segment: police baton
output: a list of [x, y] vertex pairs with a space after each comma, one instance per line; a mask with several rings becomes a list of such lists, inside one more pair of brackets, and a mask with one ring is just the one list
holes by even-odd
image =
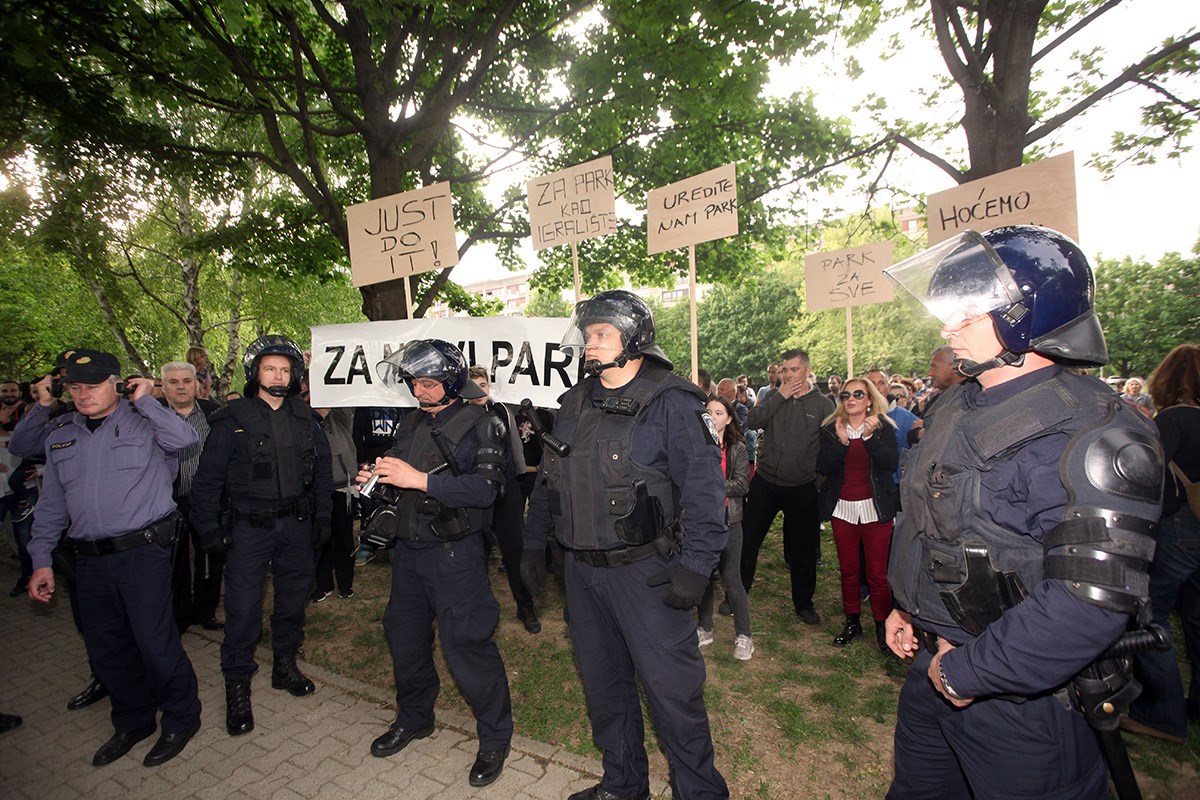
[[561, 457], [567, 457], [571, 451], [570, 445], [558, 439], [546, 431], [543, 423], [535, 412], [532, 401], [528, 398], [521, 400], [520, 409], [529, 421], [533, 434], [544, 446], [548, 447]]

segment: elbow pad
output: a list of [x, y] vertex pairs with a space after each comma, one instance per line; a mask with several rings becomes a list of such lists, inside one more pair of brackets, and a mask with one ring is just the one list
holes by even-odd
[[1154, 553], [1157, 525], [1160, 513], [1164, 458], [1158, 440], [1145, 427], [1118, 410], [1111, 413], [1101, 425], [1077, 435], [1064, 454], [1060, 469], [1070, 500], [1065, 520], [1053, 529], [1044, 539], [1044, 577], [1062, 581], [1068, 590], [1082, 601], [1116, 612], [1130, 614], [1141, 623], [1149, 621], [1148, 569]]
[[492, 413], [480, 423], [477, 429], [480, 445], [476, 455], [476, 472], [502, 491], [506, 483], [505, 465], [507, 430], [503, 422]]

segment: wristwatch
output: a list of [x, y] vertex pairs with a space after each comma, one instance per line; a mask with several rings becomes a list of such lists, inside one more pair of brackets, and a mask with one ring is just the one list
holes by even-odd
[[938, 674], [943, 686], [945, 694], [951, 698], [958, 700], [967, 699], [956, 692], [947, 679], [943, 667], [943, 662], [939, 655], [938, 662]]

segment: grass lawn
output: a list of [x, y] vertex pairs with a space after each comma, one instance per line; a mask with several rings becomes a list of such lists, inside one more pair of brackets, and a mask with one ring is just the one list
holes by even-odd
[[[842, 622], [836, 556], [827, 529], [823, 540], [824, 564], [818, 571], [816, 606], [825, 620], [818, 628], [805, 625], [791, 612], [789, 584], [777, 529], [767, 538], [750, 604], [756, 652], [749, 663], [733, 659], [733, 619], [717, 616], [714, 644], [704, 649], [708, 670], [706, 694], [718, 764], [736, 798], [882, 798], [892, 778], [891, 750], [898, 692], [907, 665], [878, 653], [868, 619], [865, 638], [842, 650], [830, 645]], [[599, 756], [591, 741], [585, 705], [573, 652], [562, 620], [563, 594], [561, 579], [552, 575], [537, 605], [545, 628], [540, 635], [529, 635], [518, 621], [505, 576], [498, 569], [498, 553], [494, 551], [489, 576], [503, 612], [497, 639], [507, 666], [517, 733], [540, 741], [556, 743], [582, 755]], [[322, 667], [394, 691], [388, 652], [380, 622], [390, 588], [390, 563], [382, 555], [356, 572], [354, 599], [333, 598], [309, 606], [304, 658]], [[1187, 744], [1177, 745], [1129, 735], [1125, 737], [1146, 800], [1200, 798], [1200, 725], [1193, 725]], [[439, 652], [438, 665], [444, 682], [439, 704], [469, 715], [466, 704], [456, 690]], [[666, 781], [667, 765], [654, 742], [650, 742], [651, 766], [657, 777]]]

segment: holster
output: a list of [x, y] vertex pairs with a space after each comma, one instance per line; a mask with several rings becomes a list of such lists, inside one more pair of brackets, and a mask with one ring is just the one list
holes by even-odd
[[148, 527], [156, 543], [165, 548], [173, 547], [182, 534], [184, 522], [182, 515], [176, 510], [166, 517]]
[[665, 529], [664, 517], [659, 499], [649, 494], [645, 480], [637, 479], [633, 481], [634, 495], [634, 504], [630, 511], [614, 520], [614, 528], [620, 540], [631, 547], [654, 542]]
[[52, 550], [50, 554], [53, 569], [59, 573], [68, 583], [75, 584], [77, 575], [76, 566], [78, 556], [71, 544], [65, 530], [60, 536], [56, 545]]
[[1017, 605], [1028, 595], [1017, 573], [999, 571], [992, 563], [986, 545], [979, 541], [963, 542], [962, 548], [966, 566], [966, 578], [958, 587], [938, 592], [951, 616], [959, 626], [972, 635], [979, 636], [988, 625], [999, 619], [1003, 612]]

